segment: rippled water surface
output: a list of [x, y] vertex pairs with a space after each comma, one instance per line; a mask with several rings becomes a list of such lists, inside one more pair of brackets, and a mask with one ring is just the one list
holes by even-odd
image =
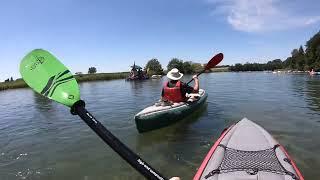
[[[225, 127], [245, 117], [249, 118], [261, 125], [285, 146], [300, 168], [306, 179], [320, 179], [320, 140], [320, 77], [312, 77], [304, 75], [279, 75], [264, 73], [214, 73], [201, 75], [200, 86], [206, 90], [209, 96], [205, 105], [191, 116], [169, 127], [139, 135], [136, 129], [133, 116], [145, 107], [152, 104], [159, 98], [162, 80], [149, 80], [141, 82], [127, 82], [120, 80], [82, 83], [80, 86], [82, 97], [87, 103], [87, 109], [112, 132], [165, 176], [179, 176], [183, 179], [191, 179], [211, 146]], [[76, 116], [71, 115], [68, 108], [39, 96], [29, 89], [0, 91], [0, 180], [18, 180], [22, 179], [39, 180], [59, 180], [63, 179], [74, 180], [138, 179], [144, 179], [105, 144]]]

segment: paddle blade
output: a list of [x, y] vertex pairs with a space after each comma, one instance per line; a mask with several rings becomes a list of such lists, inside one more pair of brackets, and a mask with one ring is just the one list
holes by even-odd
[[68, 69], [55, 57], [47, 51], [40, 49], [35, 49], [26, 55], [23, 59], [20, 64], [20, 73], [25, 82], [34, 90], [42, 95], [47, 97], [60, 103], [70, 107], [76, 102], [80, 99], [79, 87], [76, 80]]
[[205, 70], [208, 70], [214, 67], [222, 61], [224, 56], [223, 53], [219, 53], [215, 55], [207, 64], [205, 68]]

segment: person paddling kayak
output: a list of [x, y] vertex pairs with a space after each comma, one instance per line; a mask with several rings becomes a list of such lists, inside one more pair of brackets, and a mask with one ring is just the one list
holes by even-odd
[[178, 68], [174, 68], [167, 73], [167, 77], [170, 81], [165, 82], [162, 90], [161, 100], [166, 102], [167, 101], [174, 103], [177, 102], [183, 102], [187, 101], [186, 94], [187, 93], [198, 93], [199, 89], [199, 83], [198, 76], [194, 74], [193, 78], [195, 82], [193, 87], [189, 86], [181, 81], [180, 80], [183, 76], [183, 74], [179, 72]]

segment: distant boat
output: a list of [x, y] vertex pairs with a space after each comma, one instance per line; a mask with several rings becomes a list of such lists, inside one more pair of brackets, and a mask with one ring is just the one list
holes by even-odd
[[163, 76], [161, 75], [152, 75], [151, 78], [154, 79], [159, 79]]
[[140, 80], [144, 80], [149, 79], [149, 78], [146, 73], [147, 72], [143, 71], [142, 67], [139, 66], [135, 64], [135, 61], [132, 67], [131, 65], [131, 69], [129, 74], [127, 78], [126, 79], [127, 81]]

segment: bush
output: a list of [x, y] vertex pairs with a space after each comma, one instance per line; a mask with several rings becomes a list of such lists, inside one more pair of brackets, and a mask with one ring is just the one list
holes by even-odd
[[147, 71], [148, 76], [151, 76], [155, 74], [160, 75], [164, 74], [163, 73], [163, 70], [161, 65], [159, 61], [157, 60], [159, 59], [152, 59], [148, 61], [146, 65], [144, 70]]
[[88, 71], [88, 74], [93, 74], [97, 72], [97, 69], [94, 67], [90, 67]]
[[193, 63], [192, 61], [188, 61], [182, 62], [184, 61], [176, 58], [174, 58], [168, 63], [167, 68], [169, 72], [171, 69], [175, 68], [179, 69], [179, 71], [185, 74], [190, 74], [202, 71], [204, 69], [202, 65], [199, 63]]
[[177, 68], [179, 71], [183, 72], [183, 61], [177, 58], [174, 58], [170, 60], [167, 66], [167, 70], [169, 71], [173, 69], [173, 68]]

